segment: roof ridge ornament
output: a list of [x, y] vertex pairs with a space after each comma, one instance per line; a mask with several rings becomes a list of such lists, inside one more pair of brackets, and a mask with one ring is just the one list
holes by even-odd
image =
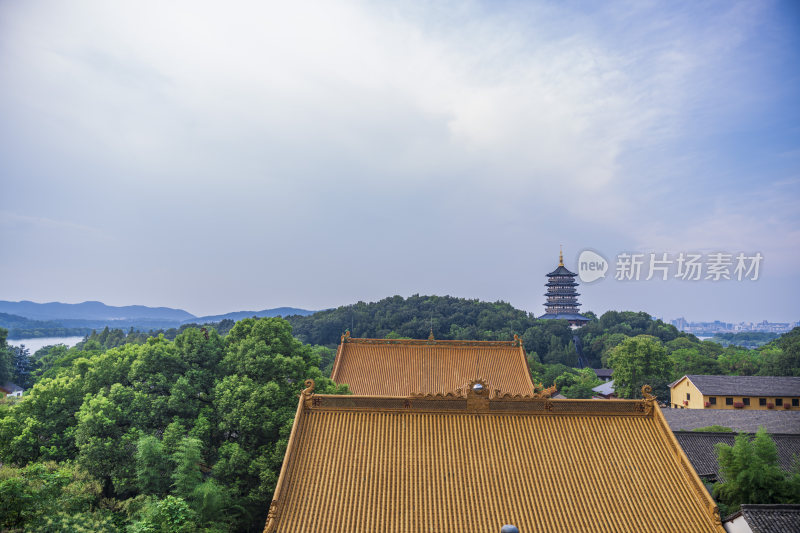
[[656, 396], [652, 395], [652, 387], [648, 384], [646, 384], [641, 387], [642, 400], [639, 401], [638, 409], [646, 415], [652, 414], [654, 409], [655, 405]]
[[421, 392], [412, 392], [408, 398], [427, 400], [460, 399], [464, 399], [477, 401], [476, 398], [482, 401], [487, 400], [503, 400], [522, 401], [542, 399], [546, 400], [550, 400], [557, 391], [555, 385], [545, 389], [541, 383], [534, 386], [534, 394], [528, 394], [504, 392], [499, 389], [489, 387], [487, 380], [481, 378], [477, 378], [458, 388], [454, 391], [422, 394]]
[[461, 388], [463, 396], [467, 398], [467, 411], [488, 411], [489, 407], [489, 400], [492, 399], [499, 390], [490, 390], [487, 381], [482, 378], [476, 378], [468, 383], [466, 386]]
[[652, 394], [652, 387], [648, 384], [644, 384], [641, 389], [642, 397], [644, 401], [653, 401], [657, 398]]
[[346, 340], [350, 339], [351, 336], [350, 331], [348, 328], [343, 335], [341, 337], [341, 342], [343, 342]]
[[557, 391], [556, 385], [546, 388], [545, 389], [542, 383], [534, 385], [534, 393], [530, 395], [525, 394], [501, 393], [498, 389], [493, 399], [510, 400], [521, 400], [544, 399], [549, 400]]
[[563, 256], [563, 252], [562, 245], [560, 245], [559, 260], [559, 266], [564, 267]]
[[311, 379], [307, 379], [304, 383], [306, 388], [302, 391], [300, 396], [303, 398], [303, 403], [305, 408], [307, 409], [312, 407], [313, 401], [312, 397], [314, 396], [313, 392], [315, 387], [315, 382]]

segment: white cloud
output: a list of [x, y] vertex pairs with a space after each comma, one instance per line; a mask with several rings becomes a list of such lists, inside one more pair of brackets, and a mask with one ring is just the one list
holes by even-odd
[[[0, 4], [0, 111], [6, 119], [0, 126], [0, 170], [11, 191], [0, 199], [0, 208], [41, 218], [63, 219], [133, 240], [130, 250], [153, 245], [177, 267], [197, 272], [194, 281], [222, 267], [203, 253], [206, 238], [235, 245], [237, 277], [244, 279], [260, 265], [288, 276], [301, 270], [326, 287], [353, 270], [355, 281], [385, 294], [385, 280], [364, 278], [369, 268], [413, 287], [418, 279], [405, 279], [409, 266], [389, 259], [399, 246], [438, 258], [445, 273], [469, 260], [464, 250], [478, 242], [501, 249], [527, 248], [520, 260], [535, 260], [532, 250], [600, 238], [613, 245], [671, 246], [767, 243], [771, 249], [796, 240], [798, 221], [783, 207], [772, 221], [758, 220], [757, 211], [722, 205], [704, 217], [681, 204], [697, 180], [717, 183], [724, 172], [706, 177], [697, 175], [699, 155], [677, 145], [719, 135], [719, 121], [732, 123], [731, 108], [757, 100], [747, 73], [757, 62], [745, 54], [768, 9], [745, 2], [686, 7], [632, 1], [579, 9], [552, 3], [408, 2], [400, 4], [351, 1], [297, 3], [277, 2], [71, 2], [32, 2]], [[373, 263], [362, 257], [352, 265], [314, 266], [312, 249], [329, 258], [337, 252], [334, 239], [355, 233], [368, 236]], [[303, 257], [303, 266], [270, 266], [269, 243], [289, 247]], [[447, 287], [468, 286], [488, 265], [473, 266]], [[772, 190], [759, 205], [767, 206], [782, 193]], [[179, 235], [177, 245], [163, 235]]]

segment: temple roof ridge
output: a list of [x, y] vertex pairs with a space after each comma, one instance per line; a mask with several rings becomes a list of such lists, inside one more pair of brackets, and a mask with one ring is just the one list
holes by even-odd
[[520, 345], [520, 339], [515, 335], [516, 339], [507, 341], [495, 340], [484, 341], [480, 340], [465, 340], [455, 339], [451, 340], [430, 338], [426, 339], [398, 339], [376, 338], [358, 338], [346, 336], [342, 336], [341, 342], [349, 344], [375, 344], [396, 345], [419, 346], [435, 346], [439, 345], [444, 346], [495, 346], [516, 347]]

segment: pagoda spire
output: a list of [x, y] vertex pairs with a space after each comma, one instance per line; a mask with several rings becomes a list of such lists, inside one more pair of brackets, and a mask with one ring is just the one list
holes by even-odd
[[564, 266], [563, 257], [563, 250], [561, 245], [560, 244], [559, 261], [559, 266], [563, 267]]

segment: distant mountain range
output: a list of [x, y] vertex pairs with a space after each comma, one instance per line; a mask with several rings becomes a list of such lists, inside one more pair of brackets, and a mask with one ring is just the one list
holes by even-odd
[[124, 329], [132, 328], [144, 331], [177, 327], [186, 323], [205, 323], [218, 322], [225, 319], [238, 320], [252, 316], [263, 317], [286, 316], [296, 315], [305, 316], [312, 315], [315, 311], [289, 307], [284, 307], [254, 311], [240, 311], [217, 315], [198, 317], [184, 310], [165, 307], [149, 307], [140, 305], [126, 306], [110, 306], [101, 302], [91, 301], [75, 304], [68, 304], [59, 302], [39, 303], [28, 301], [13, 302], [9, 301], [0, 301], [0, 327], [9, 329], [9, 338], [19, 338], [53, 336], [80, 335], [93, 329], [101, 329], [105, 327]]
[[241, 311], [218, 315], [214, 315], [199, 317], [183, 321], [183, 323], [195, 322], [199, 323], [218, 322], [225, 319], [230, 319], [235, 321], [255, 316], [260, 317], [293, 316], [291, 315], [308, 316], [314, 314], [316, 311], [307, 310], [298, 308], [288, 307], [279, 307], [281, 308], [268, 309], [257, 311]]
[[126, 306], [120, 307], [107, 305], [97, 301], [91, 301], [75, 304], [68, 304], [59, 302], [37, 303], [30, 301], [11, 302], [7, 301], [0, 301], [0, 312], [16, 315], [36, 320], [51, 320], [72, 319], [95, 320], [125, 320], [136, 319], [167, 320], [179, 322], [197, 317], [184, 310], [164, 307], [150, 307], [139, 305]]

